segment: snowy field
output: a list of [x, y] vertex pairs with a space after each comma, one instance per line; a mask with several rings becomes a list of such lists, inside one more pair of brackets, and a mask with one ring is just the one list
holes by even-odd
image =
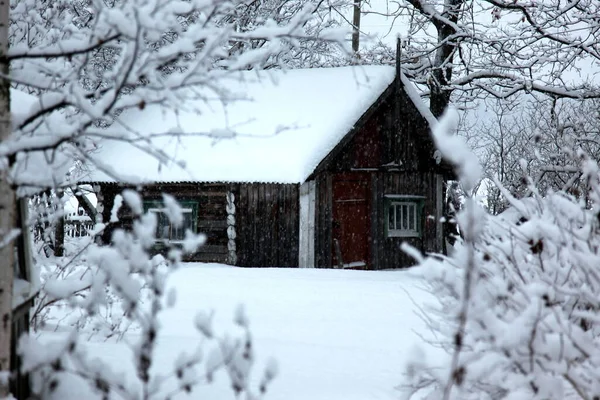
[[[194, 264], [185, 265], [170, 277], [169, 285], [178, 289], [176, 306], [165, 311], [162, 320], [163, 327], [155, 360], [155, 372], [168, 373], [180, 351], [195, 349], [200, 344], [200, 337], [192, 322], [198, 310], [215, 310], [215, 326], [220, 333], [234, 328], [231, 321], [237, 304], [244, 303], [250, 322], [257, 359], [254, 374], [260, 376], [268, 357], [275, 357], [279, 366], [279, 374], [265, 397], [272, 400], [317, 400], [334, 399], [355, 400], [398, 399], [396, 386], [402, 383], [404, 366], [414, 344], [422, 342], [417, 334], [426, 332], [424, 324], [416, 314], [416, 304], [426, 304], [431, 297], [409, 271], [372, 271], [293, 269], [244, 269], [212, 264]], [[125, 344], [94, 341], [89, 344], [92, 354], [110, 362], [117, 372], [133, 377], [134, 371], [128, 367], [131, 354]], [[214, 385], [197, 388], [189, 398], [235, 399], [227, 384], [227, 377], [221, 372]], [[74, 391], [72, 386], [67, 393], [59, 389], [55, 398], [91, 398], [89, 393]], [[56, 333], [44, 333], [50, 341]], [[129, 333], [130, 340], [136, 333]]]

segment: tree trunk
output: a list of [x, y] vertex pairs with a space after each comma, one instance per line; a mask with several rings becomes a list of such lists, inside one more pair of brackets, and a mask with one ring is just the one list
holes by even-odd
[[59, 216], [56, 222], [54, 234], [54, 256], [59, 257], [64, 257], [64, 246], [65, 228], [65, 224], [64, 209], [62, 201], [64, 194], [61, 189], [57, 190], [58, 206], [59, 208], [56, 210]]
[[97, 224], [97, 211], [96, 209], [89, 200], [80, 188], [81, 187], [77, 186], [73, 189], [73, 193], [78, 203], [78, 205], [82, 207], [86, 213], [91, 219], [93, 224]]
[[[430, 96], [430, 110], [437, 119], [444, 113], [450, 102], [452, 90], [448, 85], [452, 78], [453, 69], [452, 64], [454, 56], [458, 45], [455, 39], [451, 39], [456, 32], [453, 26], [442, 22], [437, 22], [436, 27], [438, 35], [438, 47], [436, 51], [432, 76], [429, 82]], [[460, 10], [464, 4], [464, 0], [445, 0], [443, 16], [454, 24], [458, 21]]]
[[[9, 392], [8, 381], [4, 373], [10, 371], [11, 347], [12, 293], [16, 243], [13, 236], [16, 228], [16, 208], [15, 191], [10, 182], [8, 174], [10, 164], [14, 162], [14, 157], [8, 160], [9, 165], [2, 165], [5, 160], [0, 160], [0, 398], [7, 397]], [[10, 4], [8, 0], [0, 0], [0, 71], [4, 76], [8, 75], [9, 70], [6, 56], [8, 48], [8, 33]], [[8, 138], [11, 132], [10, 103], [10, 88], [8, 80], [0, 78], [0, 143]]]
[[359, 49], [360, 26], [361, 8], [361, 0], [354, 0], [353, 15], [353, 21], [352, 44], [353, 53], [357, 53]]

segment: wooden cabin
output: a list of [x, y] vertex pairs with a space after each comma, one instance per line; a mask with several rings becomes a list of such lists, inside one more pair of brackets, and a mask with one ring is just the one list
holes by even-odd
[[[158, 213], [157, 252], [168, 242], [182, 241], [183, 229], [172, 226], [161, 211], [161, 193], [169, 193], [179, 200], [183, 208], [186, 228], [207, 234], [207, 244], [188, 257], [189, 261], [216, 262], [248, 267], [296, 267], [382, 269], [408, 267], [414, 261], [399, 248], [404, 241], [424, 252], [443, 252], [444, 183], [453, 176], [451, 169], [437, 155], [429, 131], [436, 121], [406, 77], [394, 67], [368, 66], [267, 72], [242, 72], [238, 85], [252, 100], [226, 104], [227, 111], [195, 100], [184, 101], [171, 112], [147, 107], [124, 116], [109, 129], [135, 131], [136, 148], [120, 141], [99, 143], [97, 152], [91, 157], [96, 163], [80, 181], [92, 185], [98, 194], [104, 221], [109, 221], [116, 196], [125, 188], [137, 188], [142, 194], [146, 211]], [[115, 227], [128, 228], [131, 224], [131, 214], [122, 207]], [[171, 132], [171, 137], [155, 141], [160, 132]]]

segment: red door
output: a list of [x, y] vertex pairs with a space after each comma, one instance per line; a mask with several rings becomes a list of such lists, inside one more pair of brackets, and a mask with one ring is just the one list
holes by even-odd
[[343, 264], [345, 268], [367, 268], [369, 257], [369, 230], [369, 185], [367, 180], [333, 180], [333, 227], [332, 231], [333, 237], [333, 255], [332, 259], [335, 266]]

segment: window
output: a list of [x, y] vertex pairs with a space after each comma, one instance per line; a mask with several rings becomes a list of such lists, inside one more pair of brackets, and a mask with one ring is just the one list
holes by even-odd
[[185, 233], [188, 229], [196, 233], [197, 209], [197, 203], [189, 201], [179, 201], [182, 213], [183, 223], [179, 226], [174, 225], [169, 219], [165, 211], [161, 201], [150, 201], [148, 202], [144, 202], [144, 206], [147, 212], [155, 213], [157, 218], [156, 241], [161, 242], [182, 242], [185, 238]]
[[386, 209], [387, 237], [420, 237], [421, 234], [423, 198], [419, 196], [386, 195], [386, 201], [387, 205]]

